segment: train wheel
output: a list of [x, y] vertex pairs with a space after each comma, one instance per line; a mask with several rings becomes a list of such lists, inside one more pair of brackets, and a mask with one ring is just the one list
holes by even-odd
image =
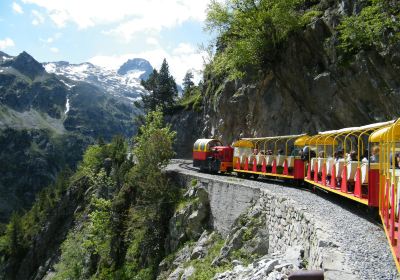
[[249, 179], [251, 176], [252, 175], [248, 173], [244, 173], [243, 176], [245, 179]]
[[260, 174], [253, 174], [253, 178], [256, 179], [258, 179], [259, 175]]

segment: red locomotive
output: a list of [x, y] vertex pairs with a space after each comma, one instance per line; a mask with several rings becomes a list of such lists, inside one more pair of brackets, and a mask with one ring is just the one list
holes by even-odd
[[199, 139], [194, 143], [193, 150], [193, 167], [199, 167], [201, 171], [216, 172], [229, 172], [233, 170], [233, 148], [229, 146], [223, 146], [220, 140], [214, 139]]

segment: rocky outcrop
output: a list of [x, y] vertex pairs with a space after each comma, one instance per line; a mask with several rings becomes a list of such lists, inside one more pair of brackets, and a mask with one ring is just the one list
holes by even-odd
[[[173, 252], [184, 243], [189, 240], [195, 240], [202, 236], [202, 234], [205, 230], [210, 228], [210, 207], [208, 198], [208, 194], [204, 188], [199, 188], [193, 185], [184, 195], [184, 200], [169, 222], [169, 235], [166, 241], [165, 247], [167, 252]], [[194, 254], [201, 254], [200, 251]]]
[[193, 144], [197, 139], [203, 137], [202, 132], [204, 125], [201, 112], [189, 110], [185, 110], [181, 109], [183, 110], [178, 110], [171, 115], [166, 115], [166, 121], [170, 123], [173, 130], [177, 132], [177, 136], [174, 145], [174, 149], [177, 158], [191, 158], [192, 154]]
[[242, 262], [238, 261], [233, 261], [234, 268], [232, 270], [217, 274], [213, 279], [216, 280], [231, 280], [235, 279], [248, 280], [265, 280], [286, 279], [294, 270], [298, 270], [300, 268], [298, 263], [301, 258], [301, 252], [298, 248], [294, 248], [289, 250], [283, 254], [275, 254], [272, 256], [265, 256], [261, 258], [246, 266]]
[[42, 75], [45, 71], [44, 67], [30, 55], [27, 52], [23, 51], [23, 52], [13, 59], [11, 60], [5, 61], [7, 62], [3, 65], [7, 67], [12, 67], [17, 70], [24, 75], [28, 77], [32, 80], [33, 80], [38, 76]]

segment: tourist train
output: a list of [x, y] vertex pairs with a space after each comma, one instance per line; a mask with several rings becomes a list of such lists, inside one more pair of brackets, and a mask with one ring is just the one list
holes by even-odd
[[199, 139], [194, 143], [193, 152], [193, 166], [199, 167], [201, 171], [227, 173], [235, 172], [238, 177], [256, 179], [260, 176], [283, 179], [297, 185], [302, 183], [334, 193], [356, 202], [378, 209], [379, 214], [395, 260], [397, 268], [400, 272], [400, 231], [398, 226], [400, 222], [399, 208], [400, 202], [400, 119], [392, 121], [383, 122], [357, 127], [352, 127], [336, 130], [324, 131], [314, 135], [303, 134], [252, 138], [242, 138], [234, 142], [229, 146], [225, 146], [217, 139]]

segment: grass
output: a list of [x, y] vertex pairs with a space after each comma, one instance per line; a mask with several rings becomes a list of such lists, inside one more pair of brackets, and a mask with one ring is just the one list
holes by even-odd
[[190, 95], [186, 96], [185, 96], [180, 100], [179, 105], [185, 108], [185, 110], [192, 110], [199, 111], [201, 110], [202, 102], [202, 98], [201, 91], [199, 90], [194, 90]]
[[175, 211], [178, 212], [187, 207], [188, 205], [193, 204], [197, 204], [199, 201], [198, 197], [194, 198], [192, 198], [186, 199], [181, 201], [177, 204], [176, 209]]
[[212, 279], [216, 273], [219, 273], [228, 270], [232, 269], [232, 265], [230, 263], [219, 266], [211, 266], [212, 261], [219, 255], [220, 251], [224, 244], [224, 240], [219, 234], [215, 234], [212, 240], [213, 244], [209, 249], [208, 253], [204, 259], [200, 259], [192, 260], [188, 263], [187, 263], [186, 267], [192, 266], [195, 268], [195, 272], [193, 274], [188, 280], [205, 280]]
[[191, 179], [191, 186], [193, 186], [193, 187], [197, 185], [198, 184], [198, 180], [197, 179], [193, 179], [192, 181]]

